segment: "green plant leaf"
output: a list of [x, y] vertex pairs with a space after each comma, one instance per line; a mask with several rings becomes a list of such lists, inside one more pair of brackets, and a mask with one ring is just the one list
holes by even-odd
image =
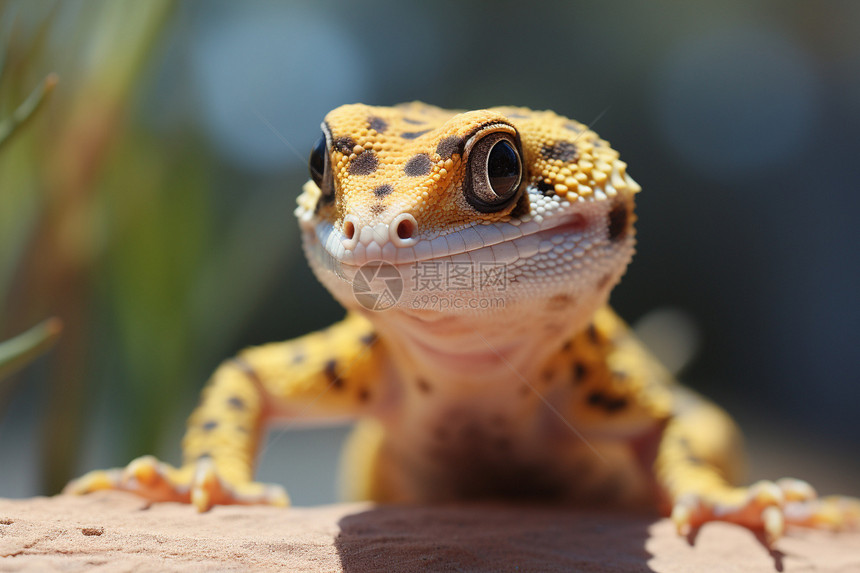
[[56, 86], [59, 80], [58, 75], [51, 73], [41, 83], [19, 107], [14, 111], [10, 117], [0, 121], [0, 150], [9, 142], [18, 130], [32, 117]]
[[29, 363], [52, 346], [59, 336], [62, 329], [62, 323], [57, 317], [46, 320], [25, 332], [0, 344], [0, 381]]

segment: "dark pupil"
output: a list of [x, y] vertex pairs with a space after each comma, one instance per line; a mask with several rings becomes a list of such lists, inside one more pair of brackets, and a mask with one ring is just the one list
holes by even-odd
[[325, 166], [325, 161], [326, 141], [324, 136], [321, 136], [315, 144], [311, 152], [309, 160], [309, 170], [311, 178], [318, 186], [321, 186], [324, 174]]
[[494, 145], [489, 154], [487, 166], [487, 174], [490, 185], [493, 191], [499, 196], [507, 196], [519, 182], [520, 174], [520, 165], [518, 156], [512, 145], [507, 140], [500, 140]]

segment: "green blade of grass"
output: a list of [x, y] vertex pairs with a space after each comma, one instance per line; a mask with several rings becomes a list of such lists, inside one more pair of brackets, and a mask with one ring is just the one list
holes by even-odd
[[28, 120], [32, 117], [56, 86], [59, 80], [58, 75], [51, 73], [41, 83], [19, 107], [14, 111], [10, 117], [4, 120], [0, 121], [0, 150], [4, 147]]
[[0, 381], [11, 374], [23, 367], [51, 347], [59, 336], [62, 329], [62, 323], [57, 317], [46, 320], [21, 334], [0, 344]]

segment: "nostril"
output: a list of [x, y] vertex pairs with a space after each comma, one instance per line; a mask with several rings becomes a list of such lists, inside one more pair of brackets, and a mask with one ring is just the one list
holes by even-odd
[[343, 247], [347, 249], [354, 249], [358, 242], [358, 236], [361, 230], [358, 219], [352, 215], [346, 215], [343, 221], [341, 231], [343, 236], [342, 243]]
[[395, 217], [392, 221], [389, 227], [390, 239], [396, 246], [401, 247], [411, 246], [417, 241], [416, 236], [418, 233], [417, 222], [411, 214], [403, 213]]
[[415, 230], [415, 226], [414, 222], [408, 219], [402, 219], [398, 224], [396, 229], [397, 235], [400, 239], [406, 240], [407, 239], [411, 239], [413, 235]]

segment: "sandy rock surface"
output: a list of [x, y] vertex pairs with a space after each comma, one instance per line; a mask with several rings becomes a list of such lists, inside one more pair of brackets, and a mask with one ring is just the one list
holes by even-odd
[[860, 571], [860, 533], [833, 534], [819, 531], [794, 530], [769, 552], [752, 533], [728, 524], [711, 524], [701, 529], [693, 545], [676, 536], [669, 521], [643, 516], [516, 506], [482, 505], [433, 507], [378, 507], [368, 504], [345, 504], [310, 508], [218, 507], [202, 516], [182, 504], [148, 504], [130, 494], [104, 492], [88, 496], [0, 500], [0, 571], [439, 571], [653, 571], [664, 572], [687, 571]]

